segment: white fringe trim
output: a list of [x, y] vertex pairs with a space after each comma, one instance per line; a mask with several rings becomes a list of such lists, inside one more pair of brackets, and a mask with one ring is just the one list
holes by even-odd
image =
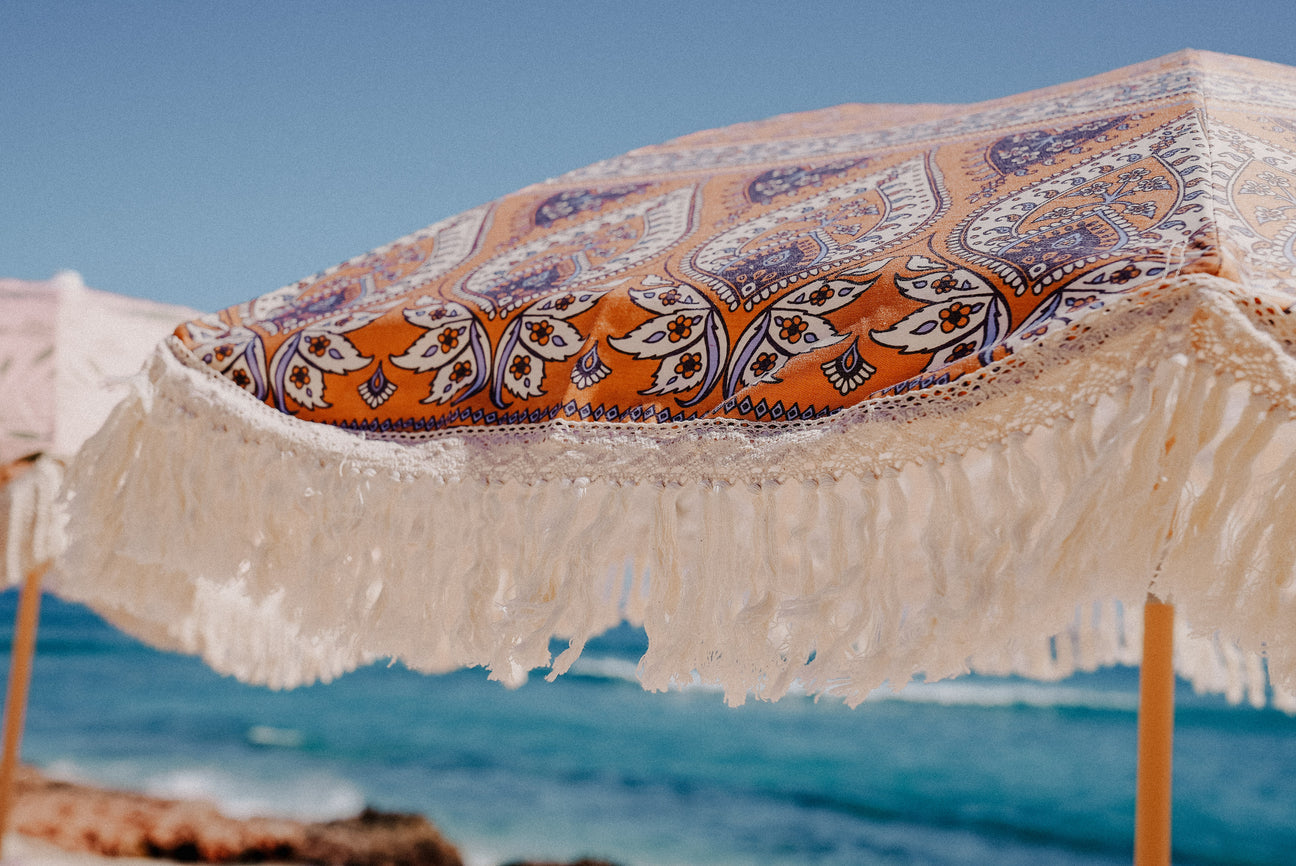
[[[563, 424], [512, 432], [461, 431], [416, 447], [373, 441], [281, 415], [215, 376], [174, 342], [158, 350], [143, 382], [76, 459], [67, 486], [73, 537], [56, 588], [154, 644], [200, 654], [217, 670], [283, 688], [334, 676], [381, 657], [393, 657], [426, 672], [483, 664], [505, 683], [518, 684], [534, 667], [565, 671], [587, 640], [626, 618], [644, 624], [651, 642], [639, 670], [646, 689], [697, 680], [722, 686], [728, 700], [777, 699], [795, 685], [857, 703], [876, 687], [979, 671], [1047, 678], [1138, 659], [1142, 604], [1149, 590], [1177, 605], [1181, 624], [1176, 670], [1201, 688], [1293, 710], [1296, 687], [1296, 364], [1222, 279], [1195, 275], [1110, 303], [1110, 314], [1061, 339], [1027, 348], [994, 368], [941, 389], [862, 407], [822, 422], [770, 427], [719, 421], [674, 426]], [[549, 640], [570, 638], [571, 648], [551, 660]]]
[[1, 539], [4, 556], [2, 588], [20, 585], [31, 571], [56, 557], [65, 544], [58, 499], [64, 472], [61, 462], [47, 456], [39, 456], [31, 465], [6, 483], [0, 485], [0, 529], [4, 534]]

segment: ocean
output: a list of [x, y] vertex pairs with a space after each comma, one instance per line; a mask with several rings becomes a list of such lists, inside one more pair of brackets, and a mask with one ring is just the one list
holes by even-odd
[[[730, 708], [709, 688], [644, 693], [634, 675], [644, 635], [626, 626], [593, 643], [572, 671], [549, 684], [541, 675], [510, 691], [473, 669], [431, 678], [391, 665], [363, 669], [332, 683], [278, 693], [220, 677], [192, 658], [157, 652], [117, 632], [84, 608], [45, 596], [24, 744], [24, 759], [57, 776], [166, 795], [211, 799], [232, 815], [266, 814], [318, 819], [347, 816], [366, 806], [425, 814], [461, 849], [472, 866], [496, 866], [511, 859], [603, 857], [627, 866], [867, 866], [871, 864], [1050, 864], [1090, 866], [1131, 862], [1138, 671], [1118, 668], [1051, 683], [969, 677], [877, 696], [854, 710], [831, 700], [797, 697]], [[1296, 720], [1277, 711], [1236, 707], [1180, 688], [1175, 745], [1175, 864], [1296, 864]], [[0, 647], [6, 672], [16, 594], [0, 594]]]

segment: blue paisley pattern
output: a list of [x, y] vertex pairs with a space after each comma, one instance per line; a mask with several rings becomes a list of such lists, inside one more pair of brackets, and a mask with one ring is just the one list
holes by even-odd
[[[1148, 291], [1186, 273], [1242, 274], [1250, 285], [1285, 294], [1296, 280], [1296, 89], [1250, 78], [1240, 66], [1202, 76], [1191, 54], [1124, 83], [1084, 82], [1040, 100], [1000, 101], [960, 110], [918, 107], [895, 123], [879, 123], [882, 109], [850, 106], [722, 130], [634, 152], [482, 206], [288, 287], [183, 326], [178, 335], [213, 371], [280, 411], [399, 441], [415, 442], [463, 426], [541, 424], [556, 420], [658, 424], [721, 416], [762, 424], [824, 418], [863, 403], [919, 393], [988, 369], [1004, 358], [1085, 328], [1129, 293]], [[1265, 304], [1284, 317], [1290, 304]]]

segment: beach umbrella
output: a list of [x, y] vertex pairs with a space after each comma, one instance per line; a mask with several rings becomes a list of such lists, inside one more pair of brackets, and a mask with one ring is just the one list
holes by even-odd
[[297, 283], [184, 325], [150, 360], [147, 378], [78, 456], [67, 489], [73, 536], [58, 587], [153, 644], [200, 654], [218, 670], [277, 687], [327, 679], [383, 656], [427, 672], [479, 665], [510, 685], [537, 668], [563, 673], [588, 639], [624, 619], [643, 624], [650, 641], [638, 672], [649, 690], [697, 681], [721, 686], [729, 702], [778, 698], [794, 687], [859, 703], [873, 690], [975, 671], [1046, 679], [1144, 657], [1136, 857], [1147, 863], [1169, 860], [1169, 744], [1174, 670], [1201, 688], [1291, 709], [1296, 688], [1296, 418], [1296, 323], [1290, 313], [1296, 268], [1296, 70], [1191, 50], [1090, 79], [975, 105], [847, 105], [698, 133], [598, 163], [470, 210]]
[[65, 535], [56, 504], [64, 463], [102, 423], [116, 401], [126, 394], [125, 381], [138, 371], [154, 346], [180, 322], [197, 314], [193, 309], [87, 289], [78, 274], [67, 270], [44, 282], [0, 278], [0, 548], [4, 556], [0, 577], [4, 587], [22, 586], [14, 635], [5, 707], [3, 750], [0, 754], [0, 838], [7, 822], [35, 640], [42, 577], [60, 553]]

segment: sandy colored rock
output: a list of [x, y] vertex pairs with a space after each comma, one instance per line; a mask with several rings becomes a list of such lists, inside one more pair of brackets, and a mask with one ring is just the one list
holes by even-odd
[[426, 864], [430, 866], [463, 866], [458, 851], [421, 815], [382, 812], [367, 809], [356, 817], [305, 826], [305, 839], [295, 859], [313, 863], [332, 864], [339, 866], [400, 866], [404, 864]]
[[48, 841], [64, 849], [113, 856], [165, 858], [190, 862], [302, 862], [346, 866], [464, 866], [459, 852], [423, 816], [386, 813], [368, 810], [353, 818], [321, 823], [268, 818], [233, 819], [222, 814], [211, 804], [166, 799], [51, 780], [32, 768], [19, 769], [11, 827], [21, 834]]

